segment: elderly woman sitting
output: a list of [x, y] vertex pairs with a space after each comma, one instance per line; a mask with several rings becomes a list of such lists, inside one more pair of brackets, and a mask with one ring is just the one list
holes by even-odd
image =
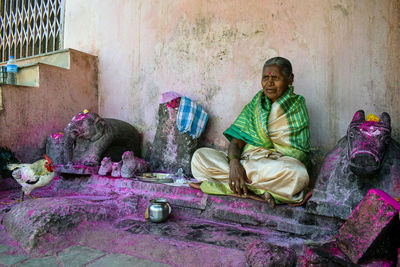
[[293, 93], [293, 77], [291, 64], [286, 58], [276, 57], [266, 61], [263, 68], [261, 84], [262, 88], [244, 108], [235, 121], [223, 134], [230, 142], [228, 154], [209, 148], [198, 149], [193, 155], [191, 165], [193, 176], [202, 183], [198, 186], [204, 193], [246, 196], [252, 195], [249, 191], [262, 198], [272, 207], [277, 203], [302, 203], [304, 196], [304, 189], [308, 186], [309, 180], [307, 169], [310, 165], [309, 153], [310, 149], [310, 143], [309, 120], [304, 98]]

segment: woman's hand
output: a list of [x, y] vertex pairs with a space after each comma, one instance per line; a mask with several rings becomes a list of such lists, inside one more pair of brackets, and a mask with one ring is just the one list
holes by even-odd
[[236, 194], [243, 195], [241, 194], [247, 195], [247, 187], [245, 183], [246, 182], [250, 183], [251, 181], [247, 178], [246, 172], [244, 168], [240, 162], [240, 158], [243, 148], [246, 143], [242, 140], [233, 138], [230, 144], [228, 151], [228, 158], [230, 158], [229, 165], [229, 186], [232, 191]]
[[232, 159], [229, 164], [230, 165], [229, 180], [229, 186], [232, 191], [236, 194], [243, 195], [241, 194], [247, 195], [247, 187], [245, 183], [249, 183], [251, 182], [248, 178], [246, 174], [246, 172], [239, 159]]

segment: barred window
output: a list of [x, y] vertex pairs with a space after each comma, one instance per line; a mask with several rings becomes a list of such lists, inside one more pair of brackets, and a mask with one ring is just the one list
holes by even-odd
[[11, 55], [17, 59], [37, 55], [62, 49], [63, 43], [64, 0], [0, 0], [0, 32], [1, 36], [0, 51], [0, 62], [7, 61]]

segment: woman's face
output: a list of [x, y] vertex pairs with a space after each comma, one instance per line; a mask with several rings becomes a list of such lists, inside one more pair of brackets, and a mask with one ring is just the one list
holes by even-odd
[[283, 95], [288, 88], [288, 86], [292, 84], [292, 74], [289, 81], [286, 76], [281, 72], [281, 68], [275, 64], [270, 66], [266, 66], [263, 70], [262, 80], [261, 82], [264, 92], [265, 96], [267, 96], [274, 103], [279, 97]]

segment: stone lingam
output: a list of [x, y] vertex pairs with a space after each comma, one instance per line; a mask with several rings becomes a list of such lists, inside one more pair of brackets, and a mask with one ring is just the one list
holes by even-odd
[[390, 116], [386, 113], [382, 113], [380, 118], [372, 116], [372, 119], [365, 119], [364, 110], [360, 110], [355, 113], [347, 131], [347, 135], [340, 140], [334, 149], [329, 152], [325, 157], [318, 176], [312, 197], [307, 204], [307, 211], [311, 213], [343, 219], [347, 219], [353, 210], [370, 189], [379, 189], [387, 193], [393, 197], [400, 197], [400, 144], [391, 138], [391, 127]]
[[86, 174], [97, 173], [101, 160], [105, 157], [110, 157], [112, 161], [117, 162], [121, 160], [122, 154], [126, 151], [133, 151], [136, 155], [140, 155], [141, 137], [139, 133], [133, 126], [126, 122], [120, 120], [108, 118], [102, 118], [97, 114], [86, 110], [75, 115], [65, 128], [63, 133], [58, 133], [48, 136], [46, 144], [46, 152], [58, 166], [57, 171], [64, 173]]

